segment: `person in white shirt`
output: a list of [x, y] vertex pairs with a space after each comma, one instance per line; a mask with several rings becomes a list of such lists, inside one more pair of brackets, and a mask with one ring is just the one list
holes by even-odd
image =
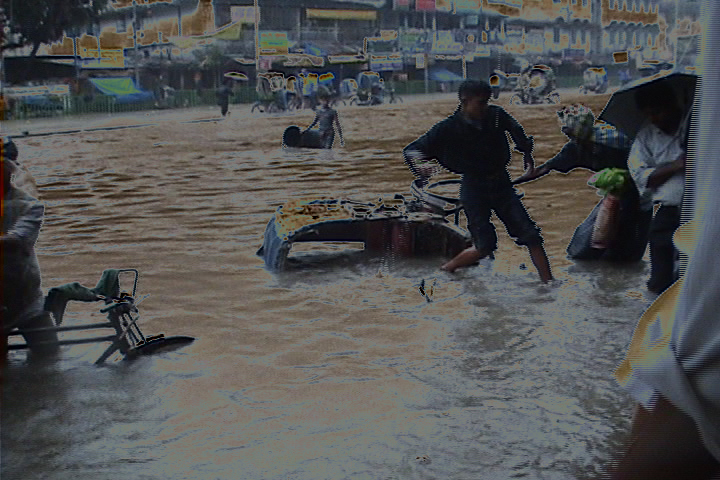
[[680, 209], [684, 193], [687, 129], [688, 125], [687, 116], [677, 102], [673, 89], [662, 80], [637, 91], [635, 96], [636, 106], [647, 115], [648, 123], [641, 128], [633, 143], [628, 160], [628, 168], [640, 194], [641, 204], [645, 210], [652, 209], [655, 205], [659, 205], [651, 224], [649, 236], [651, 269], [650, 279], [647, 283], [648, 291], [660, 294], [678, 279], [675, 269], [675, 260], [677, 253], [672, 241], [672, 235], [680, 224]]
[[[0, 228], [0, 280], [2, 295], [0, 299], [0, 355], [4, 353], [8, 333], [17, 328], [25, 339], [33, 354], [53, 354], [57, 352], [57, 334], [53, 331], [31, 331], [35, 329], [52, 327], [53, 323], [49, 313], [44, 311], [44, 298], [41, 286], [41, 272], [34, 246], [39, 235], [44, 215], [44, 205], [15, 184], [14, 177], [18, 174], [22, 174], [24, 170], [17, 161], [18, 151], [12, 140], [3, 140], [0, 149], [0, 161], [2, 169], [2, 202]], [[34, 186], [34, 181], [28, 185]]]

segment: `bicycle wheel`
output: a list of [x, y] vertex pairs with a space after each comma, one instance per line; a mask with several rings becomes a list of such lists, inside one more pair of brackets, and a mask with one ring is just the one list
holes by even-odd
[[252, 107], [251, 109], [251, 113], [254, 113], [256, 109], [260, 112], [263, 112], [264, 110], [261, 105], [260, 102], [255, 102]]
[[515, 95], [512, 95], [509, 101], [510, 105], [519, 105], [523, 103], [522, 100], [521, 96], [517, 94], [513, 94]]

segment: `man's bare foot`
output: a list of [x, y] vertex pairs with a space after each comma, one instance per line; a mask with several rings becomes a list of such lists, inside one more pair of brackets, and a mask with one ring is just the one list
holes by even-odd
[[453, 273], [456, 269], [458, 267], [453, 267], [449, 262], [445, 264], [443, 264], [440, 268], [440, 270], [450, 273]]

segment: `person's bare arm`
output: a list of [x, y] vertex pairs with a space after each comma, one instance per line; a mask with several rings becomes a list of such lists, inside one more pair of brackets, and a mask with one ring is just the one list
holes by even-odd
[[662, 185], [675, 175], [685, 170], [686, 160], [686, 156], [684, 153], [674, 161], [656, 168], [652, 174], [648, 177], [647, 184], [647, 188], [657, 188]]
[[37, 241], [42, 223], [44, 214], [44, 206], [39, 203], [34, 203], [25, 211], [6, 233], [0, 235], [0, 243], [3, 247], [12, 249], [29, 248]]
[[526, 134], [521, 124], [511, 115], [503, 110], [501, 110], [500, 115], [506, 131], [508, 131], [515, 145], [515, 149], [523, 153], [523, 162], [525, 173], [521, 178], [532, 176], [535, 172], [535, 161], [532, 153], [534, 146], [534, 137]]
[[550, 168], [543, 165], [537, 168], [527, 169], [525, 173], [516, 179], [512, 181], [512, 184], [516, 185], [534, 180], [547, 174], [550, 172]]
[[313, 128], [317, 123], [318, 121], [318, 114], [316, 113], [315, 117], [312, 123], [306, 128], [304, 132], [306, 132]]
[[337, 129], [340, 140], [341, 146], [345, 147], [344, 146], [345, 144], [341, 126], [339, 121], [339, 117], [336, 111], [334, 118], [334, 121]]

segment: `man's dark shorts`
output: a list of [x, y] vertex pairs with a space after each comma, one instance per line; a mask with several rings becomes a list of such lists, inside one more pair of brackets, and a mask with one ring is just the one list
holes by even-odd
[[493, 210], [499, 219], [503, 222], [509, 235], [513, 238], [516, 244], [522, 246], [535, 246], [543, 243], [539, 228], [530, 217], [521, 201], [521, 197], [512, 185], [510, 178], [506, 171], [492, 178], [476, 178], [465, 175], [461, 187], [460, 197], [468, 220], [468, 226], [474, 245], [478, 250], [491, 252], [497, 249], [497, 237], [495, 228], [489, 219]]

